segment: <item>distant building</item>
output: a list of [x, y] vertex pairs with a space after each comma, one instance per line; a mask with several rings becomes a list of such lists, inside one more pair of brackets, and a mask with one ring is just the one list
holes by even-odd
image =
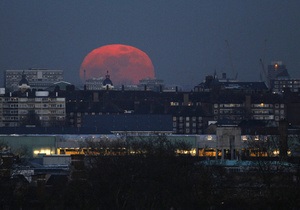
[[102, 77], [97, 77], [99, 78], [92, 77], [94, 78], [87, 79], [85, 82], [85, 86], [87, 90], [99, 90], [103, 89], [103, 84], [104, 78]]
[[23, 75], [26, 75], [26, 78], [28, 82], [28, 85], [33, 89], [39, 90], [43, 90], [48, 87], [52, 85], [53, 83], [64, 80], [63, 79], [63, 70], [55, 70], [36, 68], [29, 68], [31, 69], [23, 70], [5, 70], [5, 88], [9, 89], [10, 91], [14, 91], [18, 90], [18, 84], [20, 80], [21, 80]]
[[25, 126], [45, 126], [43, 127], [52, 126], [58, 126], [64, 124], [65, 120], [66, 113], [65, 102], [65, 98], [58, 97], [54, 96], [50, 96], [48, 91], [37, 91], [34, 93], [30, 93], [26, 95], [22, 96], [15, 95], [9, 96], [0, 96], [0, 128], [5, 126], [10, 127]]
[[112, 82], [110, 78], [110, 75], [109, 75], [107, 70], [106, 78], [103, 80], [102, 85], [102, 89], [113, 89], [114, 87]]
[[206, 76], [205, 81], [201, 83], [194, 87], [194, 91], [197, 92], [207, 92], [225, 90], [239, 91], [248, 92], [267, 91], [269, 89], [268, 88], [264, 82], [240, 82], [236, 80], [234, 80], [226, 79], [226, 75], [223, 74], [222, 79], [219, 79], [215, 76], [217, 75], [211, 76], [212, 75]]
[[50, 95], [48, 91], [31, 91], [26, 76], [23, 72], [22, 78], [19, 82], [19, 90], [12, 93], [7, 93], [0, 96], [0, 127], [12, 127], [25, 126], [23, 127], [56, 126], [63, 125], [65, 121], [66, 111], [65, 98], [58, 97], [58, 95]]
[[146, 78], [141, 80], [140, 81], [138, 85], [138, 88], [146, 90], [158, 91], [162, 91], [164, 88], [164, 82], [163, 80], [154, 78], [155, 79], [150, 78]]
[[282, 62], [283, 61], [274, 61], [269, 65], [268, 66], [268, 81], [270, 90], [274, 93], [281, 93], [286, 90], [288, 90], [292, 92], [299, 92], [300, 84], [300, 79], [292, 78], [290, 78], [290, 76], [286, 67]]
[[282, 98], [279, 96], [271, 93], [262, 95], [260, 94], [250, 94], [246, 95], [241, 93], [242, 94], [233, 94], [229, 92], [226, 94], [224, 93], [217, 98], [214, 103], [213, 107], [214, 117], [216, 121], [225, 120], [230, 120], [237, 124], [244, 120], [253, 119], [251, 120], [271, 121], [278, 124], [279, 121], [286, 118], [286, 106]]
[[281, 93], [285, 90], [287, 89], [292, 92], [299, 92], [300, 86], [300, 79], [296, 79], [292, 78], [290, 79], [272, 79], [270, 82], [270, 88], [273, 93]]
[[269, 80], [276, 79], [289, 79], [290, 77], [288, 71], [282, 61], [272, 61], [270, 65], [268, 65], [268, 78]]
[[21, 92], [25, 92], [26, 90], [30, 89], [29, 83], [27, 79], [26, 80], [26, 75], [24, 74], [24, 70], [22, 74], [22, 79], [20, 80], [19, 85], [18, 87]]
[[84, 121], [83, 127], [94, 127], [96, 131], [99, 130], [104, 131], [107, 133], [124, 134], [128, 135], [129, 134], [172, 134], [172, 115], [150, 115], [146, 114], [142, 115], [136, 114], [110, 114], [108, 115], [87, 115], [83, 116], [83, 123]]
[[90, 78], [85, 80], [85, 88], [83, 89], [90, 90], [97, 90], [110, 89], [114, 89], [113, 83], [110, 78], [108, 71], [105, 77], [105, 79], [102, 77], [97, 77]]

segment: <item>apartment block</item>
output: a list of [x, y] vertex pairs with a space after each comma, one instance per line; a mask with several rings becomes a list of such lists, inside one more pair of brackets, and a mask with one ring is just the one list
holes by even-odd
[[11, 91], [15, 91], [18, 90], [18, 84], [22, 78], [22, 74], [26, 75], [27, 81], [28, 79], [29, 84], [32, 89], [40, 90], [44, 90], [46, 88], [50, 86], [54, 83], [63, 80], [63, 70], [48, 69], [36, 68], [32, 68], [28, 69], [10, 70], [5, 70], [5, 88]]

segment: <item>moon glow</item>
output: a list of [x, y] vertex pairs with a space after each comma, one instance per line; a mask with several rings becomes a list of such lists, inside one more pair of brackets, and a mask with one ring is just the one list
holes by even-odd
[[154, 69], [152, 62], [146, 53], [134, 47], [126, 45], [118, 44], [112, 44], [100, 47], [93, 50], [85, 56], [80, 68], [80, 77], [82, 81], [92, 78], [104, 77], [108, 72], [112, 81], [114, 85], [121, 85], [138, 84], [140, 79], [149, 78], [154, 78], [155, 74]]

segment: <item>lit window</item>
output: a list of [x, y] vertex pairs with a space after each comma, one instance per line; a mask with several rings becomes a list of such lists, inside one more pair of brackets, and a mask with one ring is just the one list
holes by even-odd
[[247, 140], [247, 136], [242, 136], [242, 140], [245, 141]]

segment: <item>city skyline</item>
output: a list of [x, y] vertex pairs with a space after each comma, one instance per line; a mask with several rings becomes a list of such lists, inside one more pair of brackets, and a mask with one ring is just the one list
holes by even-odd
[[37, 68], [60, 69], [64, 70], [64, 79], [78, 85], [80, 81], [79, 72], [80, 66], [85, 56], [93, 49], [109, 44], [121, 44], [130, 45], [144, 51], [150, 58], [154, 66], [156, 78], [163, 79], [166, 84], [195, 85], [203, 81], [206, 75], [212, 74], [216, 71], [220, 75], [225, 72], [230, 78], [237, 72], [239, 81], [258, 81], [261, 68], [259, 59], [263, 59], [266, 65], [275, 60], [282, 60], [287, 67], [291, 77], [299, 77], [300, 62], [298, 58], [300, 54], [297, 50], [300, 46], [298, 39], [300, 32], [298, 27], [300, 20], [300, 15], [297, 11], [300, 5], [299, 1], [209, 1], [150, 1], [131, 1], [127, 2], [119, 1], [102, 2], [94, 1], [87, 2], [75, 1], [71, 3], [67, 1], [58, 2], [46, 1], [40, 2], [31, 0], [26, 2], [0, 2], [0, 24], [2, 31], [0, 37], [2, 41], [0, 52], [2, 56], [0, 64], [1, 73], [0, 78], [2, 87], [4, 71], [8, 69], [20, 69]]

